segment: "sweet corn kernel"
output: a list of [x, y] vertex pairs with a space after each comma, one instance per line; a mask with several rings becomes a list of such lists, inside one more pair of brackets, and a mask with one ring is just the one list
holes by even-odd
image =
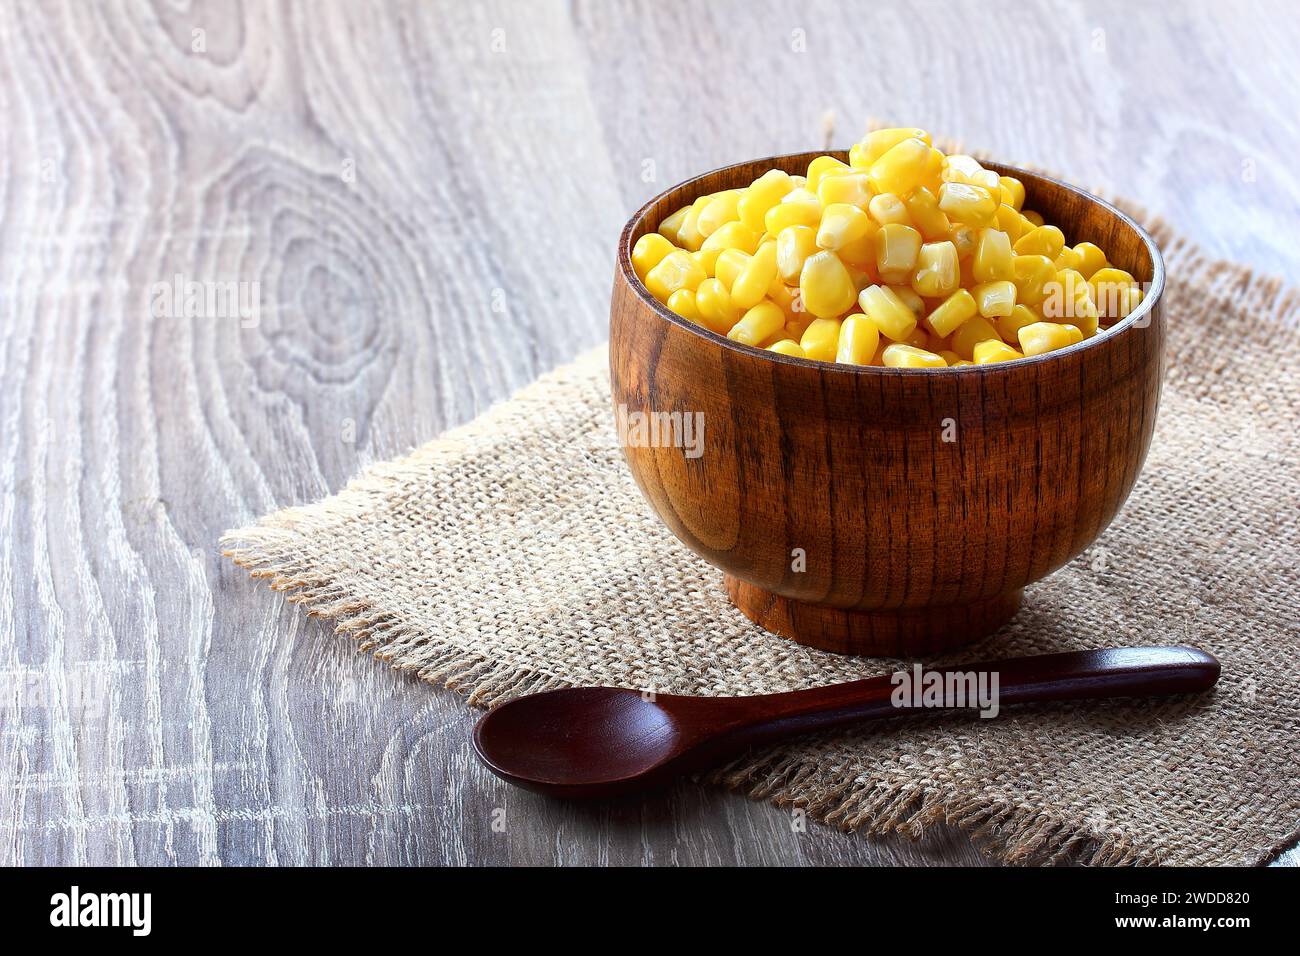
[[860, 158], [865, 166], [869, 166], [904, 140], [915, 139], [922, 141], [928, 148], [931, 144], [930, 133], [918, 128], [886, 128], [868, 132], [859, 145], [861, 149]]
[[770, 301], [764, 301], [750, 308], [727, 334], [728, 338], [745, 345], [758, 346], [774, 334], [784, 329], [785, 315], [779, 307]]
[[896, 368], [943, 368], [948, 366], [943, 357], [927, 350], [903, 343], [892, 343], [885, 348], [882, 355], [882, 361], [885, 366]]
[[825, 207], [815, 241], [820, 248], [834, 251], [869, 234], [872, 229], [870, 218], [858, 206], [841, 203]]
[[881, 281], [891, 285], [907, 283], [915, 269], [922, 242], [920, 233], [912, 227], [898, 224], [889, 224], [880, 228], [876, 235], [876, 245], [877, 251], [876, 262], [878, 274]]
[[941, 350], [937, 352], [950, 367], [955, 366], [960, 363], [969, 364], [973, 364], [961, 359], [958, 354], [949, 350]]
[[986, 318], [1009, 316], [1016, 302], [1016, 286], [1009, 280], [997, 280], [985, 282], [976, 286], [972, 291], [980, 315]]
[[872, 196], [872, 191], [867, 176], [861, 172], [841, 175], [823, 176], [818, 185], [817, 194], [824, 207], [838, 203], [846, 203], [857, 206], [865, 211]]
[[924, 301], [914, 290], [905, 286], [887, 286], [918, 318], [925, 314], [926, 308]]
[[1058, 270], [1063, 270], [1067, 269], [1077, 271], [1078, 266], [1081, 264], [1082, 256], [1073, 248], [1066, 246], [1061, 251], [1054, 260], [1054, 264]]
[[667, 308], [682, 317], [694, 322], [698, 322], [700, 318], [697, 306], [696, 295], [693, 291], [683, 288], [670, 295], [666, 303]]
[[737, 203], [743, 194], [743, 190], [733, 189], [715, 193], [710, 202], [701, 209], [696, 221], [696, 227], [700, 234], [706, 238], [724, 224], [738, 219]]
[[722, 225], [704, 240], [701, 246], [702, 250], [714, 250], [737, 249], [752, 255], [758, 247], [762, 233], [739, 221], [732, 221]]
[[973, 352], [973, 362], [978, 365], [1011, 360], [1024, 357], [1021, 353], [1000, 340], [985, 340], [975, 345]]
[[641, 236], [634, 245], [631, 255], [631, 260], [635, 273], [644, 281], [646, 274], [675, 248], [671, 242], [658, 232]]
[[1011, 240], [1006, 233], [996, 229], [986, 228], [980, 231], [972, 266], [973, 277], [979, 282], [986, 283], [1001, 280], [1010, 280], [1013, 276]]
[[841, 174], [852, 170], [851, 166], [832, 156], [824, 155], [816, 158], [810, 162], [807, 171], [805, 188], [816, 193], [822, 178], [827, 175]]
[[1054, 261], [1064, 247], [1064, 236], [1060, 229], [1054, 226], [1046, 225], [1037, 227], [1019, 239], [1014, 246], [1014, 250], [1017, 255], [1042, 255]]
[[959, 259], [955, 245], [950, 240], [922, 244], [918, 254], [916, 267], [912, 277], [911, 286], [918, 295], [928, 298], [948, 297], [957, 289], [960, 279]]
[[1124, 290], [1137, 290], [1137, 283], [1133, 276], [1126, 271], [1111, 267], [1105, 267], [1096, 271], [1088, 280], [1092, 293], [1092, 297], [1101, 315], [1109, 321], [1114, 321], [1127, 316], [1141, 300], [1140, 290], [1134, 300], [1132, 293]]
[[1007, 233], [1012, 244], [1032, 228], [1020, 213], [1004, 203], [999, 205], [995, 213], [996, 223], [996, 228]]
[[808, 257], [819, 251], [816, 230], [810, 225], [794, 225], [781, 230], [776, 239], [778, 273], [783, 281], [788, 284], [797, 284], [804, 264]]
[[967, 289], [959, 289], [946, 299], [929, 314], [926, 321], [931, 331], [939, 337], [946, 338], [951, 335], [965, 322], [976, 315], [978, 311], [976, 301]]
[[1049, 284], [1055, 281], [1058, 272], [1051, 260], [1041, 255], [1015, 255], [1013, 259], [1013, 278], [1017, 291], [1017, 300], [1026, 305], [1038, 305], [1047, 297]]
[[703, 268], [685, 251], [677, 249], [664, 256], [647, 274], [644, 281], [647, 288], [656, 298], [665, 303], [672, 294], [680, 289], [687, 289], [694, 291], [707, 276]]
[[905, 201], [906, 210], [910, 217], [911, 223], [928, 243], [948, 238], [951, 225], [946, 215], [939, 209], [937, 197], [925, 187], [918, 187]]
[[691, 206], [686, 206], [677, 210], [662, 220], [657, 231], [676, 246], [678, 242], [678, 232]]
[[1045, 322], [1037, 322], [1019, 329], [1018, 338], [1024, 356], [1033, 356], [1063, 348], [1082, 340], [1082, 335], [1075, 326]]
[[1085, 279], [1089, 279], [1099, 270], [1107, 266], [1106, 254], [1097, 246], [1090, 242], [1082, 242], [1073, 247], [1079, 257], [1078, 264], [1075, 268], [1083, 275]]
[[911, 220], [906, 205], [898, 196], [892, 193], [883, 193], [872, 198], [869, 203], [868, 210], [871, 218], [881, 225], [892, 224], [911, 225]]
[[939, 209], [947, 215], [950, 220], [978, 227], [984, 227], [996, 221], [997, 203], [988, 191], [978, 186], [954, 182], [945, 182], [940, 189], [938, 197]]
[[779, 202], [770, 208], [764, 217], [765, 229], [768, 234], [774, 236], [787, 226], [800, 225], [817, 226], [822, 216], [822, 205], [816, 194], [805, 189], [794, 189]]
[[827, 362], [834, 361], [838, 350], [839, 333], [841, 324], [839, 320], [827, 318], [817, 318], [810, 323], [799, 341], [807, 358]]
[[1029, 307], [1023, 304], [1016, 304], [1009, 315], [997, 318], [994, 324], [999, 334], [1004, 341], [1011, 342], [1018, 342], [1018, 333], [1021, 328], [1034, 323], [1042, 321], [1042, 316]]
[[906, 340], [916, 327], [917, 323], [916, 314], [888, 286], [872, 285], [862, 291], [858, 297], [858, 302], [862, 310], [871, 320], [882, 334], [893, 341], [900, 342]]
[[851, 277], [841, 260], [833, 252], [823, 251], [810, 256], [805, 262], [800, 277], [801, 298], [804, 309], [818, 317], [839, 316], [849, 309], [854, 301], [856, 290]]
[[1034, 227], [1039, 227], [1045, 224], [1042, 215], [1032, 210], [1026, 210], [1022, 209], [1021, 212]]
[[921, 182], [930, 156], [929, 144], [917, 138], [907, 138], [898, 143], [872, 162], [868, 179], [876, 193], [893, 193], [900, 196], [909, 193]]
[[736, 279], [748, 264], [751, 256], [742, 250], [733, 248], [724, 250], [716, 259], [714, 274], [724, 285], [729, 291], [732, 287]]
[[701, 282], [695, 293], [695, 302], [700, 322], [711, 330], [720, 334], [726, 334], [734, 325], [739, 317], [739, 310], [733, 305], [728, 288], [718, 278], [709, 278]]
[[753, 182], [744, 192], [738, 202], [737, 210], [740, 220], [754, 230], [761, 233], [765, 228], [764, 220], [767, 211], [795, 187], [789, 175], [781, 170], [772, 169], [765, 173]]
[[843, 364], [864, 365], [870, 364], [878, 348], [880, 337], [878, 328], [864, 314], [856, 313], [845, 318], [840, 326], [835, 361]]
[[698, 217], [703, 208], [712, 201], [712, 196], [705, 196], [699, 198], [688, 210], [686, 216], [678, 230], [676, 241], [677, 245], [689, 251], [695, 251], [699, 249], [705, 237], [698, 230]]
[[871, 284], [875, 281], [876, 237], [879, 228], [874, 221], [869, 221], [869, 232], [859, 238], [842, 246], [836, 251], [841, 261], [851, 268], [867, 273], [869, 280], [866, 284]]
[[778, 341], [772, 345], [768, 346], [768, 350], [793, 357], [804, 358], [805, 354], [799, 343], [791, 339], [786, 338]]
[[763, 300], [770, 285], [777, 274], [777, 255], [776, 244], [773, 240], [762, 244], [735, 280], [730, 290], [732, 302], [739, 309], [748, 310]]
[[705, 249], [701, 249], [690, 253], [691, 257], [701, 266], [709, 277], [713, 277], [716, 273], [716, 263], [717, 259], [723, 250], [715, 248], [713, 249]]
[[952, 335], [950, 341], [951, 349], [966, 359], [973, 359], [974, 347], [983, 341], [994, 340], [1000, 341], [996, 328], [985, 318], [979, 315], [975, 315], [963, 323]]
[[954, 223], [950, 230], [949, 238], [953, 243], [961, 260], [967, 260], [973, 257], [978, 245], [978, 229], [963, 223]]
[[1014, 177], [1002, 176], [999, 180], [1001, 202], [1018, 212], [1022, 209], [1025, 197], [1025, 189], [1023, 183]]

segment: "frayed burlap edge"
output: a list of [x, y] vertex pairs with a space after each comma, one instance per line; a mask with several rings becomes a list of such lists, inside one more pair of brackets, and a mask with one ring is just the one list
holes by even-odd
[[[400, 459], [371, 466], [337, 494], [313, 505], [283, 509], [259, 520], [254, 526], [222, 535], [223, 554], [312, 615], [332, 621], [337, 631], [354, 639], [358, 647], [395, 668], [463, 694], [471, 706], [486, 708], [510, 698], [572, 685], [552, 674], [483, 656], [446, 637], [422, 632], [393, 612], [383, 611], [343, 591], [331, 577], [302, 558], [312, 537], [367, 513], [395, 487], [426, 473], [427, 463]], [[815, 821], [848, 832], [920, 838], [935, 822], [960, 828], [986, 854], [1008, 864], [1160, 865], [1163, 859], [1118, 835], [1102, 836], [1042, 811], [989, 800], [985, 796], [954, 797], [905, 783], [858, 778], [828, 784], [822, 769], [806, 757], [784, 748], [747, 755], [701, 779], [786, 808], [800, 808]], [[1256, 275], [1249, 267], [1205, 256], [1201, 249], [1132, 202], [1111, 200], [1144, 224], [1160, 246], [1169, 274], [1227, 295], [1269, 328], [1258, 332], [1300, 343], [1300, 328], [1283, 323], [1284, 317], [1300, 310], [1300, 292], [1276, 277]], [[606, 347], [600, 346], [535, 381], [464, 426], [451, 430], [421, 448], [423, 458], [459, 458], [475, 439], [488, 437], [527, 413], [531, 403], [554, 403], [567, 384], [582, 380], [594, 364], [605, 362]], [[1268, 848], [1255, 862], [1268, 863], [1300, 839], [1299, 827]]]

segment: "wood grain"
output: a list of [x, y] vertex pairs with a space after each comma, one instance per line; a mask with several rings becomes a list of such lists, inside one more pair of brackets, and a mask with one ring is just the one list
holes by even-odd
[[[1288, 274], [1300, 264], [1291, 236], [1300, 187], [1287, 173], [1296, 150], [1300, 67], [1290, 55], [1300, 31], [1286, 4], [1021, 3], [1000, 16], [946, 4], [873, 5], [848, 18], [833, 4], [377, 3], [358, 2], [208, 4], [0, 2], [0, 709], [0, 863], [862, 863], [979, 861], [966, 839], [939, 828], [920, 843], [856, 839], [800, 822], [786, 811], [687, 784], [649, 800], [578, 809], [505, 788], [472, 760], [464, 702], [380, 666], [217, 558], [217, 535], [272, 509], [329, 494], [360, 468], [431, 438], [606, 335], [610, 267], [620, 225], [647, 198], [672, 183], [736, 159], [819, 147], [833, 111], [837, 146], [855, 139], [868, 115], [916, 125], [1140, 199], [1215, 253]], [[249, 328], [229, 317], [153, 320], [149, 290], [179, 274], [193, 281], [261, 283], [261, 322]]]

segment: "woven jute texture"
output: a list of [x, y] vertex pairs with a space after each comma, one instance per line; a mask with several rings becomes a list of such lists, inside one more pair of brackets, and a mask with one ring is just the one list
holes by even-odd
[[[1006, 862], [1259, 864], [1295, 841], [1300, 823], [1300, 593], [1300, 340], [1297, 295], [1236, 265], [1210, 261], [1160, 223], [1150, 224], [1167, 258], [1170, 364], [1155, 438], [1145, 469], [1120, 516], [1089, 551], [1027, 592], [1024, 609], [992, 639], [935, 663], [1113, 645], [1185, 643], [1204, 647], [1223, 661], [1223, 677], [1214, 692], [1188, 699], [1007, 708], [994, 720], [962, 715], [891, 721], [749, 754], [705, 779], [793, 807], [843, 830], [918, 834], [935, 820], [957, 824]], [[622, 463], [610, 407], [605, 353], [602, 348], [540, 379], [503, 404], [401, 459], [372, 467], [331, 499], [275, 513], [223, 539], [229, 555], [392, 666], [465, 692], [475, 706], [564, 685], [612, 685], [700, 695], [765, 693], [888, 673], [898, 661], [848, 658], [809, 650], [761, 631], [727, 603], [719, 572], [687, 552], [651, 514]]]

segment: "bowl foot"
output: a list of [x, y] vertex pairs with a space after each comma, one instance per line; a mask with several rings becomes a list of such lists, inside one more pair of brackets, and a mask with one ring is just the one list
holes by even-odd
[[874, 656], [907, 657], [924, 656], [982, 639], [1010, 620], [1022, 603], [1023, 589], [965, 605], [874, 610], [847, 610], [788, 599], [726, 574], [725, 578], [729, 599], [744, 614], [765, 629], [804, 645], [837, 653]]

